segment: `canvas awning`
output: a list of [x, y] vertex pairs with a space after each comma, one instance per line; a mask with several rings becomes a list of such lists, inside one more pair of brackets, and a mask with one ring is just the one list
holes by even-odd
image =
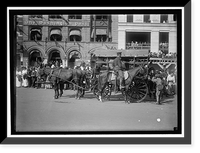
[[69, 35], [72, 36], [70, 35], [74, 35], [81, 36], [81, 32], [78, 30], [71, 30]]
[[81, 53], [77, 51], [72, 51], [71, 53], [70, 51], [69, 58], [70, 59], [73, 57], [71, 56], [75, 56], [80, 59], [82, 58], [81, 55]]
[[56, 34], [57, 35], [61, 35], [61, 30], [59, 29], [55, 29], [51, 30], [50, 36], [51, 35]]
[[123, 54], [120, 56], [125, 57], [148, 57], [149, 53], [149, 50], [97, 50], [92, 53], [96, 55], [94, 56], [101, 57], [115, 57], [117, 56], [117, 52], [121, 52]]

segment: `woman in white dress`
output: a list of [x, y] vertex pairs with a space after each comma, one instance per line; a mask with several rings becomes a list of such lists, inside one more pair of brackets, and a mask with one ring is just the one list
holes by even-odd
[[27, 73], [27, 69], [25, 67], [22, 71], [22, 85], [23, 87], [27, 87], [28, 86]]
[[21, 71], [19, 70], [17, 70], [16, 73], [16, 87], [21, 87], [22, 81], [21, 83], [22, 79], [21, 77], [22, 77]]

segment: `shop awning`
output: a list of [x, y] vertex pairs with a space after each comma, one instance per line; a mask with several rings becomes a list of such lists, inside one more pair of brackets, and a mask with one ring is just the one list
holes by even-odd
[[59, 29], [53, 29], [52, 31], [51, 29], [50, 35], [56, 34], [57, 35], [61, 35], [61, 30]]
[[149, 51], [150, 50], [97, 50], [92, 53], [96, 55], [94, 56], [101, 57], [115, 57], [117, 56], [117, 52], [122, 52], [122, 57], [148, 57]]
[[82, 57], [81, 58], [81, 53], [77, 51], [72, 51], [71, 53], [70, 51], [69, 58], [70, 59], [73, 57], [71, 56], [75, 56], [77, 58], [81, 59]]
[[70, 35], [74, 35], [81, 36], [81, 32], [78, 30], [71, 30], [69, 35], [72, 36]]
[[31, 32], [37, 32], [41, 33], [41, 30], [39, 29], [31, 29]]

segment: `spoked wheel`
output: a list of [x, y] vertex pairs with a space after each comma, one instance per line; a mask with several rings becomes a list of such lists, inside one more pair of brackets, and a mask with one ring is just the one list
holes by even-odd
[[127, 96], [129, 97], [127, 97], [130, 101], [131, 103], [136, 102], [138, 103], [142, 101], [146, 98], [148, 92], [148, 88], [146, 82], [144, 80], [136, 79], [138, 80], [134, 80], [132, 84], [129, 87], [128, 91], [127, 92]]

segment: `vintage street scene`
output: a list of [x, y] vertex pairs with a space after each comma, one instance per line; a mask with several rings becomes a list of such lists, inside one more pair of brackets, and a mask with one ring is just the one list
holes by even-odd
[[177, 19], [176, 14], [70, 14], [35, 14], [25, 15], [16, 15], [14, 19], [16, 36], [15, 65], [16, 63], [14, 80], [15, 85], [16, 105], [15, 127], [17, 132], [56, 132], [65, 131], [63, 132], [98, 131], [173, 131], [177, 128], [178, 124], [177, 77]]

